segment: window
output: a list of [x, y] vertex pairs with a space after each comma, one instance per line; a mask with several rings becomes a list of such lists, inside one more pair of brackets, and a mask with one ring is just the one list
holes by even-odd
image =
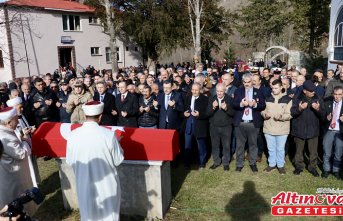
[[99, 24], [99, 21], [97, 17], [89, 17], [89, 24]]
[[2, 50], [0, 50], [0, 68], [4, 68], [4, 63]]
[[129, 47], [127, 45], [126, 47], [126, 51], [129, 51]]
[[134, 51], [138, 51], [138, 47], [133, 48], [136, 50]]
[[80, 18], [80, 16], [66, 15], [64, 15], [62, 16], [63, 20], [63, 30], [66, 31], [81, 31]]
[[[111, 51], [110, 47], [106, 47], [106, 61], [107, 63], [111, 63]], [[120, 62], [121, 62], [120, 49], [121, 48], [117, 47], [117, 61]]]
[[100, 55], [100, 48], [98, 47], [91, 47], [91, 55], [93, 56]]

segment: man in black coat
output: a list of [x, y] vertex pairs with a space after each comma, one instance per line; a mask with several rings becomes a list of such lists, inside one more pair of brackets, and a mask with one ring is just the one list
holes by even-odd
[[[214, 163], [209, 169], [214, 169], [218, 167], [222, 163], [225, 171], [229, 171], [230, 153], [230, 146], [232, 130], [232, 119], [234, 114], [234, 110], [231, 104], [231, 97], [224, 92], [226, 88], [224, 84], [220, 83], [216, 85], [216, 95], [210, 99], [207, 110], [207, 113], [209, 117], [210, 126], [210, 130], [212, 149], [212, 155]], [[222, 143], [222, 149], [223, 147], [222, 156], [222, 160], [220, 157], [220, 143]]]
[[53, 121], [53, 113], [57, 100], [57, 96], [49, 90], [46, 89], [42, 78], [36, 78], [34, 81], [35, 90], [33, 90], [30, 96], [30, 99], [31, 107], [35, 116], [35, 121], [36, 125], [37, 129], [39, 125], [44, 122], [49, 121]]
[[31, 84], [25, 83], [21, 85], [21, 89], [22, 93], [21, 96], [23, 103], [23, 112], [22, 114], [24, 115], [28, 122], [31, 126], [35, 125], [35, 118], [32, 109], [30, 101], [31, 86], [29, 85]]
[[318, 177], [319, 175], [316, 169], [317, 165], [318, 151], [317, 152], [318, 144], [318, 138], [320, 131], [320, 121], [324, 119], [325, 115], [325, 112], [323, 100], [315, 94], [316, 87], [312, 81], [306, 80], [303, 85], [303, 91], [299, 96], [295, 98], [291, 109], [292, 121], [292, 126], [291, 133], [294, 138], [294, 141], [296, 145], [296, 153], [294, 161], [295, 165], [295, 169], [293, 173], [296, 175], [300, 175], [303, 170], [305, 166], [303, 154], [304, 150], [305, 142], [307, 141], [309, 152], [310, 152], [308, 170], [313, 176]]
[[163, 90], [164, 92], [159, 94], [158, 97], [157, 101], [154, 101], [154, 105], [155, 109], [159, 110], [159, 128], [162, 129], [173, 129], [178, 130], [180, 129], [181, 121], [181, 116], [184, 111], [184, 104], [182, 98], [182, 96], [178, 93], [172, 90], [173, 85], [173, 81], [167, 80], [163, 82]]
[[206, 162], [207, 149], [206, 146], [206, 140], [208, 129], [208, 118], [206, 113], [208, 102], [208, 98], [204, 95], [200, 93], [201, 89], [201, 85], [197, 83], [193, 83], [191, 91], [192, 91], [192, 95], [185, 98], [185, 107], [186, 111], [183, 113], [185, 120], [185, 144], [186, 166], [190, 166], [191, 162], [192, 148], [192, 141], [195, 137], [198, 147], [199, 159], [199, 167], [204, 169]]
[[96, 87], [97, 91], [94, 94], [93, 98], [95, 101], [99, 101], [104, 103], [104, 109], [99, 124], [101, 125], [114, 126], [116, 125], [116, 118], [117, 114], [115, 102], [115, 98], [112, 94], [108, 93], [107, 92], [107, 87], [105, 82], [103, 81], [99, 81], [101, 82], [97, 82]]
[[155, 98], [152, 94], [151, 87], [145, 84], [142, 95], [139, 100], [139, 109], [138, 122], [138, 126], [141, 128], [157, 128], [158, 118], [159, 115], [158, 110], [155, 109], [153, 105], [154, 98]]
[[61, 90], [57, 93], [58, 101], [56, 102], [56, 106], [59, 110], [59, 118], [61, 123], [70, 123], [70, 115], [66, 110], [66, 104], [68, 99], [71, 92], [68, 82], [64, 79], [65, 80], [61, 80], [60, 84]]
[[117, 123], [118, 126], [133, 127], [137, 127], [137, 120], [138, 110], [139, 112], [137, 97], [127, 91], [127, 82], [123, 81], [119, 83], [118, 88], [120, 93], [116, 97], [115, 102], [117, 109], [118, 120]]

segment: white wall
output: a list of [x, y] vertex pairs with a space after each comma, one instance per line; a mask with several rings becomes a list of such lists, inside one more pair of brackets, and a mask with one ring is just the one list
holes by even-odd
[[332, 0], [331, 3], [330, 23], [329, 32], [329, 39], [327, 51], [328, 55], [328, 69], [333, 69], [335, 70], [337, 65], [335, 64], [330, 63], [330, 60], [334, 60], [334, 39], [336, 20], [337, 22], [337, 17], [340, 11], [343, 7], [343, 1], [341, 0]]
[[[37, 11], [29, 10], [22, 13], [22, 17], [27, 50], [31, 75], [45, 74], [49, 72], [51, 73], [59, 67], [58, 46], [75, 46], [76, 63], [84, 67], [91, 65], [98, 69], [110, 69], [112, 64], [106, 63], [105, 48], [108, 47], [109, 36], [104, 34], [100, 25], [90, 25], [88, 19], [90, 14], [53, 11]], [[16, 61], [15, 63], [16, 77], [23, 77], [29, 75], [28, 66], [26, 61], [25, 48], [22, 33], [22, 27], [19, 21], [19, 25], [14, 25], [11, 32], [14, 50], [15, 52], [14, 56]], [[63, 31], [62, 14], [73, 15], [79, 15], [81, 22], [81, 31]], [[125, 66], [133, 65], [137, 65], [141, 59], [134, 61], [133, 51], [125, 52]], [[61, 44], [61, 36], [70, 36], [75, 41], [70, 44]], [[101, 56], [91, 56], [90, 47], [100, 47]], [[122, 42], [117, 40], [118, 47], [120, 47], [121, 56], [123, 59], [125, 47]], [[20, 22], [17, 9], [11, 11], [12, 16], [15, 16]], [[124, 66], [123, 62], [119, 63], [120, 67]], [[29, 24], [31, 31], [29, 31], [28, 24]]]

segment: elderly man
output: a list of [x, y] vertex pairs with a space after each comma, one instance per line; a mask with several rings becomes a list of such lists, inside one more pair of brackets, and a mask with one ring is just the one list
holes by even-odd
[[137, 122], [136, 118], [138, 115], [139, 108], [138, 105], [137, 97], [133, 94], [128, 91], [127, 87], [127, 83], [125, 81], [121, 82], [120, 82], [118, 86], [120, 94], [117, 95], [115, 99], [115, 103], [117, 110], [118, 119], [117, 124], [119, 126], [133, 127], [137, 127]]
[[224, 73], [226, 74], [223, 74], [221, 78], [222, 78], [222, 81], [225, 87], [225, 93], [232, 98], [233, 98], [235, 92], [237, 88], [237, 87], [233, 85], [234, 77], [233, 75], [229, 73]]
[[200, 169], [205, 167], [206, 161], [207, 150], [206, 145], [206, 140], [208, 129], [208, 119], [206, 112], [208, 103], [208, 99], [205, 95], [201, 94], [201, 86], [197, 83], [192, 84], [192, 95], [185, 98], [185, 112], [183, 113], [185, 120], [185, 143], [186, 167], [189, 167], [191, 165], [192, 145], [192, 141], [194, 137], [198, 145], [199, 159], [199, 167]]
[[119, 219], [121, 192], [119, 178], [117, 172], [116, 167], [120, 165], [124, 158], [123, 151], [120, 146], [114, 132], [98, 125], [104, 107], [104, 103], [97, 101], [92, 101], [83, 105], [83, 110], [86, 116], [86, 120], [81, 127], [72, 131], [67, 140], [67, 145], [66, 162], [71, 165], [75, 173], [77, 194], [80, 209], [81, 221], [95, 220], [110, 221], [115, 221]]
[[[0, 160], [0, 178], [1, 182], [0, 189], [0, 208], [2, 208], [28, 189], [32, 187], [32, 182], [29, 169], [28, 157], [31, 152], [31, 142], [29, 138], [29, 128], [24, 128], [19, 138], [18, 137], [15, 132], [18, 124], [18, 118], [16, 109], [12, 107], [8, 107], [0, 110], [0, 139], [4, 147], [3, 155]], [[25, 204], [26, 210], [29, 214], [34, 212], [33, 204]]]
[[107, 94], [107, 89], [105, 81], [101, 81], [96, 84], [96, 88], [97, 90], [93, 96], [93, 100], [103, 102], [104, 104], [104, 111], [103, 111], [101, 119], [99, 123], [101, 125], [114, 126], [116, 125], [116, 121], [117, 113], [115, 103], [115, 98], [112, 94], [108, 93]]
[[253, 77], [251, 73], [247, 73], [242, 76], [243, 87], [237, 89], [234, 95], [233, 106], [236, 111], [234, 118], [234, 123], [236, 134], [237, 141], [236, 154], [237, 159], [236, 164], [236, 171], [241, 172], [244, 162], [244, 149], [246, 141], [248, 141], [249, 151], [249, 163], [251, 170], [255, 173], [259, 172], [258, 171], [256, 164], [258, 150], [257, 145], [257, 139], [260, 129], [263, 124], [263, 120], [261, 115], [261, 111], [265, 109], [266, 105], [264, 97], [259, 89], [253, 88], [253, 82], [252, 84]]
[[310, 152], [308, 170], [313, 176], [318, 177], [319, 175], [316, 169], [317, 165], [318, 151], [317, 153], [318, 143], [318, 138], [320, 131], [320, 120], [325, 117], [325, 112], [323, 100], [314, 93], [316, 88], [312, 81], [306, 80], [303, 85], [303, 90], [301, 94], [293, 100], [293, 104], [291, 110], [291, 114], [293, 118], [292, 125], [291, 134], [293, 135], [296, 146], [296, 153], [294, 161], [295, 165], [294, 175], [299, 175], [303, 170], [305, 166], [303, 154], [305, 145], [305, 142], [307, 142], [309, 151]]
[[[232, 127], [232, 119], [234, 112], [231, 103], [232, 97], [225, 93], [226, 88], [224, 84], [220, 83], [216, 85], [216, 95], [210, 99], [207, 109], [207, 113], [209, 117], [210, 126], [210, 130], [212, 149], [212, 155], [214, 163], [209, 169], [214, 169], [220, 166], [222, 163], [225, 171], [229, 171], [230, 153], [230, 147]], [[222, 158], [220, 158], [220, 142], [222, 145]]]

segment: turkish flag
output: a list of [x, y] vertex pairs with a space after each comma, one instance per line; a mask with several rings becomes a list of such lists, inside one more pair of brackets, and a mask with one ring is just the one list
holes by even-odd
[[[179, 144], [179, 136], [177, 131], [173, 130], [156, 129], [119, 127], [104, 126], [116, 133], [117, 138], [122, 137], [120, 143], [124, 151], [124, 156], [125, 160], [145, 160], [168, 161], [172, 161], [179, 152], [180, 151]], [[67, 135], [73, 130], [83, 125], [80, 124], [58, 123], [51, 122], [46, 122], [41, 124], [32, 137], [32, 144], [33, 148], [32, 151], [33, 155], [40, 157], [44, 156], [57, 157], [65, 157], [66, 153]]]

